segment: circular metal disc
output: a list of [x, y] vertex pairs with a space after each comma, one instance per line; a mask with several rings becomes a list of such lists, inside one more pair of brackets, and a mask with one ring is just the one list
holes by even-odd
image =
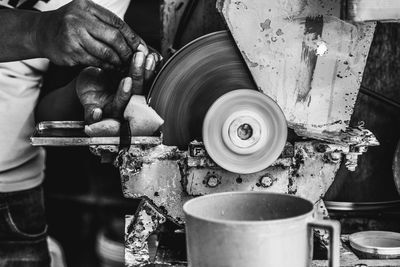
[[393, 161], [393, 174], [394, 180], [398, 194], [400, 195], [400, 141], [399, 141], [396, 148], [395, 155]]
[[281, 109], [271, 98], [260, 92], [249, 90], [235, 90], [220, 97], [210, 108], [204, 120], [203, 127], [203, 141], [207, 151], [211, 158], [221, 167], [232, 172], [246, 174], [260, 171], [271, 165], [281, 154], [286, 142], [287, 136], [287, 126], [285, 117]]
[[202, 127], [204, 118], [210, 106], [221, 96], [231, 91], [243, 88], [257, 90], [255, 85], [229, 33], [223, 31], [206, 35], [188, 44], [175, 54], [166, 64], [160, 72], [155, 81], [149, 94], [149, 103], [165, 121], [162, 128], [164, 144], [177, 146], [181, 149], [186, 149], [191, 141], [196, 140], [202, 141]]
[[379, 256], [386, 256], [384, 258], [400, 258], [400, 234], [395, 232], [381, 231], [365, 231], [363, 232], [358, 232], [350, 235], [349, 239], [351, 247], [358, 251], [369, 254], [376, 256], [372, 258], [382, 258]]

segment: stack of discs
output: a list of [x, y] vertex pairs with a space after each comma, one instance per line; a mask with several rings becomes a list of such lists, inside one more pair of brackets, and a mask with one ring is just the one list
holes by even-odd
[[120, 242], [111, 239], [107, 237], [104, 231], [103, 231], [98, 234], [96, 248], [97, 255], [99, 256], [100, 262], [100, 267], [121, 267], [125, 266], [124, 261], [124, 244]]

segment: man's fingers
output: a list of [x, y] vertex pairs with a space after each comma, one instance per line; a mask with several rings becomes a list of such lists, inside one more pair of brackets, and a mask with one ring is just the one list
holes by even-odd
[[85, 121], [87, 124], [91, 124], [97, 122], [101, 120], [103, 116], [103, 112], [101, 108], [95, 105], [85, 105], [84, 108], [84, 113]]
[[94, 109], [93, 109], [92, 113], [92, 117], [94, 121], [100, 121], [102, 117], [102, 110], [100, 108], [96, 108]]
[[136, 53], [135, 53], [132, 59], [132, 63], [130, 69], [129, 75], [132, 79], [132, 85], [133, 91], [132, 89], [133, 94], [139, 94], [139, 95], [143, 93], [144, 72], [145, 62], [146, 64], [145, 54], [142, 52], [138, 52]]
[[132, 94], [132, 78], [128, 77], [125, 77], [120, 83], [113, 102], [112, 112], [115, 116], [116, 117], [121, 117], [124, 111], [124, 110], [130, 99]]
[[161, 54], [156, 50], [153, 47], [149, 46], [148, 45], [149, 52], [151, 55], [152, 53], [155, 58], [156, 64], [156, 65], [163, 60], [163, 58]]
[[[93, 43], [93, 40], [98, 41], [94, 43], [102, 43], [100, 51], [95, 55], [98, 57], [112, 59], [114, 64], [117, 59], [120, 65], [123, 63], [127, 63], [130, 59], [133, 53], [132, 50], [127, 43], [124, 37], [119, 30], [108, 25], [102, 22], [97, 22], [87, 28], [88, 32], [88, 35], [90, 35]], [[117, 55], [118, 57], [116, 60], [113, 55]], [[85, 45], [89, 45], [87, 42]]]
[[[87, 67], [80, 73], [76, 81], [76, 89], [77, 95], [83, 105], [90, 104], [94, 104], [99, 103], [100, 106], [105, 102], [107, 95], [104, 93], [106, 90], [108, 78], [106, 75], [105, 71], [99, 68], [95, 67]], [[102, 101], [101, 103], [98, 101]]]
[[156, 59], [157, 55], [153, 54], [148, 55], [146, 59], [145, 67], [144, 76], [145, 81], [148, 81], [152, 79], [154, 75], [154, 72], [156, 64]]
[[82, 48], [82, 52], [77, 60], [81, 65], [96, 67], [109, 70], [114, 69], [120, 66], [121, 62], [118, 55], [110, 48], [103, 44], [95, 40], [89, 36], [83, 40]]
[[121, 32], [129, 46], [130, 46], [133, 52], [140, 51], [147, 55], [149, 51], [148, 50], [147, 46], [143, 40], [120, 18], [116, 15], [108, 10], [98, 5], [93, 3], [94, 8], [90, 10], [98, 19], [111, 26], [117, 29]]

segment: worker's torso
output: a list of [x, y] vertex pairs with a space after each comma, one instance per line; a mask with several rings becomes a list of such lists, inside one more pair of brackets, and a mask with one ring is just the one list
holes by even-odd
[[[41, 183], [43, 179], [43, 175], [45, 155], [43, 149], [32, 147], [29, 142], [29, 138], [33, 132], [35, 123], [34, 118], [34, 109], [37, 103], [42, 83], [42, 78], [48, 67], [49, 61], [46, 59], [32, 59], [20, 61], [0, 63], [0, 192], [6, 192], [23, 190], [35, 187]], [[0, 0], [0, 7], [7, 8], [28, 8], [43, 11], [47, 11], [56, 9], [70, 2], [70, 0], [41, 0], [37, 1], [25, 0]], [[110, 10], [122, 18], [129, 4], [130, 0], [93, 0], [98, 4]]]

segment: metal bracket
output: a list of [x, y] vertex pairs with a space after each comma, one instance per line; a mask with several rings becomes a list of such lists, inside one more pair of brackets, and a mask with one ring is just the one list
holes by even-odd
[[126, 266], [131, 267], [137, 267], [144, 266], [150, 263], [149, 250], [147, 240], [150, 235], [156, 231], [160, 224], [166, 223], [166, 216], [159, 212], [157, 208], [146, 199], [142, 199], [142, 200], [132, 220], [128, 219], [126, 223], [125, 244], [125, 256]]

